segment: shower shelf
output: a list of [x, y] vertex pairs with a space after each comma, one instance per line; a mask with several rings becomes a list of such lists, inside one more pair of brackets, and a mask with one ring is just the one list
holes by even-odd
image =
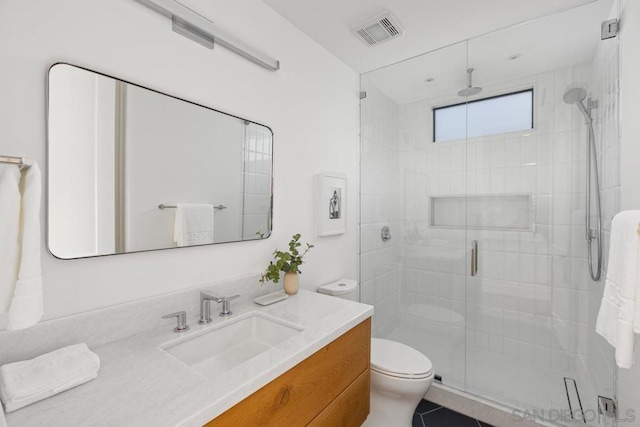
[[459, 228], [514, 231], [530, 231], [534, 230], [533, 204], [531, 194], [485, 194], [483, 195], [457, 195], [435, 196], [430, 197], [429, 222], [430, 226], [436, 228]]

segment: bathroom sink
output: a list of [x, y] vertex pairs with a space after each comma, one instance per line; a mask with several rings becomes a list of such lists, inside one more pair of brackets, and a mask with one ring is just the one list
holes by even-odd
[[227, 371], [264, 352], [301, 332], [303, 328], [297, 326], [268, 315], [254, 312], [228, 321], [178, 343], [169, 343], [162, 348], [181, 361], [208, 377], [214, 378], [218, 375]]

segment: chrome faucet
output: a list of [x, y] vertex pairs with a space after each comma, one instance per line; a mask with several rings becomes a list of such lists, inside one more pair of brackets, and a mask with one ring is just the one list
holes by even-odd
[[240, 297], [240, 295], [236, 295], [229, 297], [219, 297], [211, 294], [207, 291], [201, 291], [200, 296], [200, 315], [199, 324], [208, 324], [212, 322], [211, 316], [211, 312], [210, 302], [213, 301], [218, 303], [222, 303], [222, 308], [219, 316], [228, 316], [232, 314], [230, 307], [230, 301]]

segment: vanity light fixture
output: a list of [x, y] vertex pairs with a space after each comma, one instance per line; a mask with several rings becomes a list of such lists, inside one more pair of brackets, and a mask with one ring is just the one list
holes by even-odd
[[273, 58], [261, 52], [249, 45], [224, 31], [220, 29], [212, 22], [197, 12], [174, 0], [136, 0], [139, 2], [172, 19], [173, 27], [174, 31], [212, 49], [214, 42], [265, 68], [269, 70], [275, 71], [280, 68], [279, 60]]

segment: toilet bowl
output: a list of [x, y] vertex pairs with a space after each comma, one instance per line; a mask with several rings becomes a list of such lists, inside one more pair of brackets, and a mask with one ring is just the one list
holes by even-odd
[[416, 407], [434, 380], [434, 374], [431, 362], [426, 356], [411, 347], [401, 343], [385, 339], [371, 338], [371, 368], [370, 413], [364, 425], [368, 427], [397, 426], [410, 426]]
[[[364, 424], [365, 427], [411, 426], [414, 412], [416, 407], [427, 391], [434, 379], [434, 372], [431, 361], [424, 355], [408, 345], [385, 339], [371, 338], [371, 364], [370, 413]], [[346, 299], [357, 301], [357, 282], [353, 280], [341, 280], [330, 284], [319, 287], [318, 292]]]

